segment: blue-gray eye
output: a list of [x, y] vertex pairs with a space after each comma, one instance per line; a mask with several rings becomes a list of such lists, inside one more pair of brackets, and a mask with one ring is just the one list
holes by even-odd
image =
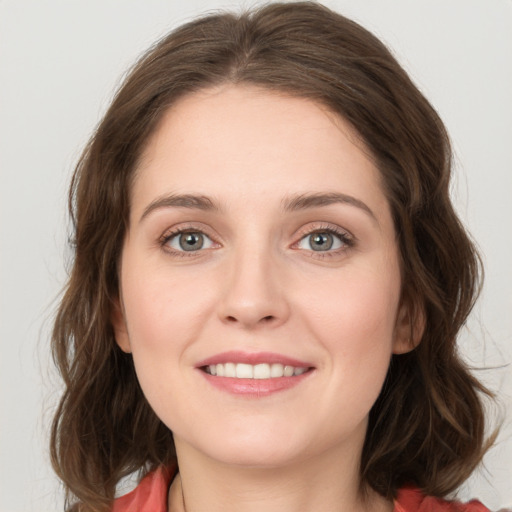
[[173, 249], [179, 251], [184, 251], [188, 252], [197, 251], [210, 248], [213, 246], [212, 240], [206, 235], [204, 233], [192, 231], [179, 233], [171, 237], [167, 243]]
[[333, 233], [326, 231], [318, 232], [311, 233], [301, 239], [297, 246], [299, 248], [318, 252], [325, 251], [334, 250], [342, 248], [345, 243], [342, 239], [342, 237]]

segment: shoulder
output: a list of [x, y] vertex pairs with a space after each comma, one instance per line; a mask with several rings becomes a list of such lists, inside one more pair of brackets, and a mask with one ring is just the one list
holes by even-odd
[[483, 504], [476, 500], [473, 500], [467, 503], [463, 503], [454, 501], [447, 501], [439, 498], [423, 495], [417, 488], [404, 488], [399, 490], [395, 504], [394, 512], [491, 512]]
[[110, 512], [167, 512], [167, 496], [170, 483], [175, 472], [163, 467], [159, 468], [145, 476], [134, 490], [116, 499]]

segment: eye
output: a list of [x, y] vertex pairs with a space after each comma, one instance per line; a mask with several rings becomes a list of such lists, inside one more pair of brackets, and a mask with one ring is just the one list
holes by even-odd
[[337, 233], [330, 230], [324, 230], [320, 231], [317, 231], [310, 233], [302, 238], [297, 244], [297, 248], [318, 252], [334, 251], [350, 245], [350, 241], [346, 235], [342, 233]]
[[199, 231], [186, 231], [182, 232], [179, 232], [166, 237], [165, 245], [176, 251], [194, 252], [203, 249], [208, 249], [214, 247], [214, 242], [205, 234]]

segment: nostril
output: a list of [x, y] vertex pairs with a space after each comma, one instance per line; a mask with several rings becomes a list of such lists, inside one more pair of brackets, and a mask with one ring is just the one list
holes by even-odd
[[[262, 317], [259, 322], [266, 323], [273, 321], [275, 318], [276, 317], [272, 315], [269, 315]], [[230, 315], [226, 317], [226, 319], [227, 321], [233, 323], [238, 323], [239, 320], [235, 317], [231, 315]]]

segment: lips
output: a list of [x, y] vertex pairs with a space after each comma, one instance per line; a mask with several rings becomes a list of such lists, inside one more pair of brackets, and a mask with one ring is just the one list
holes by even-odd
[[302, 367], [309, 368], [313, 366], [313, 365], [307, 362], [276, 353], [268, 352], [249, 353], [240, 351], [229, 351], [215, 355], [200, 362], [195, 367], [204, 367], [212, 365], [223, 364], [231, 362], [237, 364], [241, 363], [250, 365], [267, 364], [272, 364], [276, 363], [281, 364], [284, 366]]
[[314, 368], [310, 363], [274, 353], [248, 353], [232, 351], [219, 354], [200, 362], [196, 367], [208, 381], [217, 388], [238, 395], [244, 395], [261, 397], [296, 386], [303, 380], [311, 374]]

